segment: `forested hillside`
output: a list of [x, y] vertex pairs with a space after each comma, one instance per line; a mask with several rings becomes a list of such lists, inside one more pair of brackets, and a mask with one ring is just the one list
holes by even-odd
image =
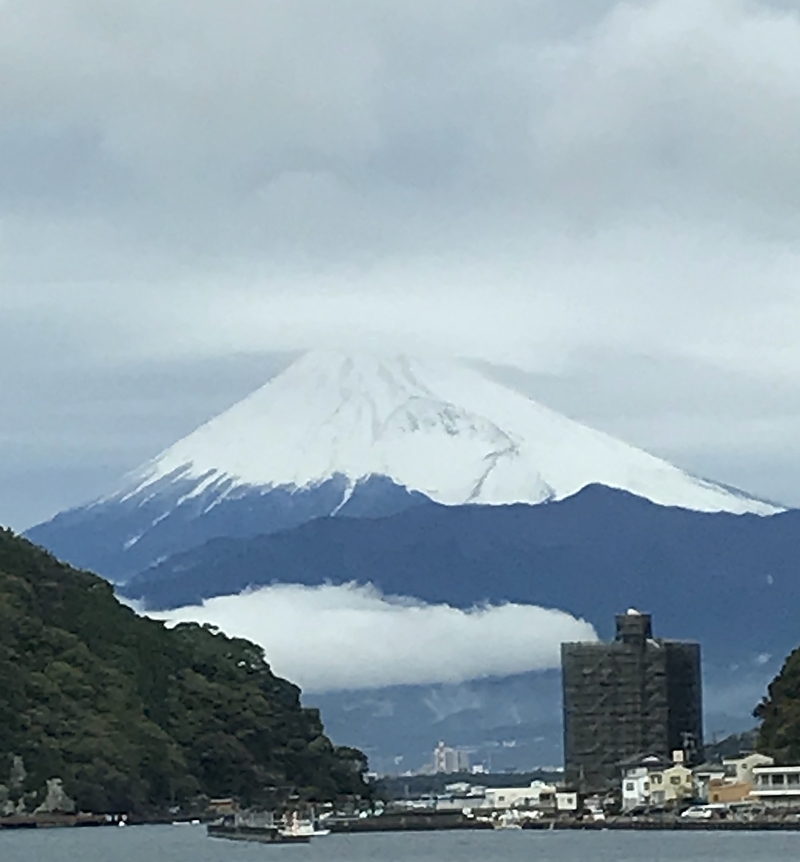
[[800, 764], [800, 647], [791, 653], [780, 672], [769, 686], [767, 696], [755, 711], [755, 716], [761, 720], [758, 744], [758, 750], [774, 757], [779, 764]]
[[226, 637], [194, 624], [168, 630], [160, 623], [141, 618], [116, 600], [109, 584], [93, 574], [72, 569], [9, 531], [0, 530], [0, 808], [32, 811], [44, 798], [46, 781], [57, 777], [81, 810], [98, 812], [147, 811], [191, 803], [201, 797], [237, 796], [247, 804], [270, 804], [277, 796], [295, 792], [306, 798], [331, 799], [341, 794], [363, 794], [364, 757], [359, 751], [335, 748], [326, 737], [317, 711], [300, 708], [298, 687], [273, 675], [260, 648], [246, 641]]

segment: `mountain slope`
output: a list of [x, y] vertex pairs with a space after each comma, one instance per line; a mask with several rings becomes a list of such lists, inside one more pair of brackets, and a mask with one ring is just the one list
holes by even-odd
[[164, 558], [218, 536], [250, 536], [288, 529], [315, 518], [341, 513], [379, 516], [430, 500], [444, 505], [540, 503], [566, 499], [591, 483], [624, 490], [659, 504], [707, 512], [774, 514], [778, 508], [692, 476], [655, 457], [558, 414], [470, 368], [453, 362], [315, 352], [307, 354], [248, 398], [206, 424], [134, 473], [118, 492], [91, 505], [62, 514], [28, 532], [29, 537], [75, 563], [120, 581]]
[[169, 477], [198, 481], [192, 495], [214, 487], [221, 496], [240, 486], [313, 488], [342, 475], [352, 485], [371, 476], [382, 476], [445, 505], [531, 503], [568, 497], [590, 483], [623, 489], [663, 505], [675, 505], [702, 511], [773, 512], [771, 507], [684, 473], [665, 462], [560, 415], [466, 367], [455, 363], [313, 352], [304, 357], [252, 395], [166, 451], [140, 473], [129, 493], [137, 495]]
[[108, 584], [94, 575], [73, 570], [9, 532], [0, 530], [0, 785], [13, 773], [0, 807], [31, 810], [42, 801], [46, 781], [58, 777], [80, 810], [100, 812], [143, 812], [190, 804], [198, 796], [237, 796], [245, 802], [270, 803], [276, 786], [294, 785], [303, 795], [330, 799], [341, 792], [363, 792], [359, 752], [334, 748], [324, 735], [317, 711], [301, 709], [298, 688], [272, 674], [259, 647], [245, 641], [227, 638], [192, 624], [169, 630], [159, 623], [141, 618], [116, 601]]

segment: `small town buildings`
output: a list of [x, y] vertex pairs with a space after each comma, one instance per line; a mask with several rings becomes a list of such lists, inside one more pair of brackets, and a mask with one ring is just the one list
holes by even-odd
[[753, 770], [759, 766], [770, 766], [775, 762], [769, 756], [754, 752], [738, 758], [726, 758], [719, 764], [703, 764], [693, 770], [695, 781], [697, 798], [710, 804], [732, 804], [747, 801], [755, 785]]
[[501, 787], [489, 787], [460, 782], [447, 785], [442, 793], [396, 803], [412, 810], [428, 810], [440, 812], [463, 812], [468, 811], [474, 814], [507, 811], [547, 813], [553, 814], [557, 812], [577, 809], [578, 801], [577, 795], [541, 781], [535, 781], [525, 786]]
[[755, 766], [752, 771], [754, 784], [751, 797], [755, 800], [771, 805], [800, 808], [800, 766]]

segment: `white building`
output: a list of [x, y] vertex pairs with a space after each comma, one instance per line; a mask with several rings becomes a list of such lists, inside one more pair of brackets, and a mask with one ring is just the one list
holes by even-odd
[[650, 785], [649, 774], [647, 766], [628, 767], [624, 772], [622, 783], [622, 809], [626, 812], [649, 803], [650, 793]]
[[731, 783], [745, 783], [754, 784], [754, 777], [753, 770], [757, 767], [771, 766], [774, 765], [774, 759], [769, 756], [758, 753], [753, 753], [739, 758], [723, 759], [722, 764], [725, 770], [725, 779]]
[[556, 809], [559, 813], [568, 814], [573, 814], [578, 811], [579, 803], [579, 796], [577, 792], [573, 791], [558, 791], [556, 794]]
[[675, 750], [671, 762], [654, 755], [649, 756], [623, 767], [622, 790], [622, 807], [625, 812], [631, 811], [641, 806], [674, 806], [683, 800], [693, 798], [695, 791], [694, 776], [684, 761], [684, 752]]
[[470, 768], [469, 756], [468, 752], [447, 746], [442, 740], [433, 751], [433, 764], [435, 773], [451, 774], [455, 773], [468, 772]]
[[650, 804], [651, 798], [651, 773], [660, 772], [670, 765], [669, 762], [655, 755], [650, 755], [623, 767], [622, 788], [622, 809], [626, 812], [641, 806]]
[[800, 808], [800, 766], [756, 766], [752, 769], [754, 785], [751, 795], [752, 798], [771, 805], [787, 806]]
[[499, 810], [518, 809], [556, 809], [556, 787], [539, 781], [534, 781], [528, 787], [486, 788], [486, 807]]

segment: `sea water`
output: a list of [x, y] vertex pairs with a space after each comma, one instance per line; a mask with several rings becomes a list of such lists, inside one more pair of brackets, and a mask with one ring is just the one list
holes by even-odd
[[143, 827], [12, 831], [0, 831], [0, 862], [253, 862], [276, 859], [298, 862], [494, 862], [687, 862], [738, 862], [767, 859], [771, 862], [798, 862], [800, 858], [800, 833], [732, 832], [720, 833], [530, 831], [400, 833], [326, 836], [313, 839], [309, 845], [258, 845], [208, 838], [202, 826]]

